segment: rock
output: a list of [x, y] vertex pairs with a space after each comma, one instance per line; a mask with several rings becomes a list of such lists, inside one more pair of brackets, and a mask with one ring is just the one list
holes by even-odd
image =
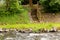
[[51, 31], [49, 30], [48, 28], [47, 32]]
[[18, 30], [18, 32], [25, 33], [25, 30]]
[[8, 37], [4, 40], [14, 40], [16, 39]]
[[23, 30], [18, 30], [18, 32], [25, 33], [32, 33], [33, 32], [32, 29], [21, 29]]
[[48, 32], [57, 32], [55, 30], [51, 30]]
[[4, 33], [9, 32], [9, 29], [6, 29], [4, 28], [2, 29]]
[[1, 27], [0, 29], [0, 33], [4, 32], [3, 31]]
[[31, 33], [29, 35], [30, 37], [35, 36], [39, 36], [41, 34]]
[[41, 40], [49, 40], [46, 38], [41, 38]]
[[55, 27], [51, 27], [53, 28], [48, 32], [57, 32], [57, 29]]
[[40, 31], [38, 32], [47, 32], [47, 30], [43, 28], [38, 30]]

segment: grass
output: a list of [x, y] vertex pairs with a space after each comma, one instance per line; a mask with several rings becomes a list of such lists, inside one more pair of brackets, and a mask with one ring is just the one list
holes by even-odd
[[60, 27], [60, 23], [34, 23], [32, 24], [10, 24], [4, 25], [0, 25], [0, 28], [4, 28], [11, 29], [30, 29], [30, 28], [34, 31], [36, 31], [43, 28], [51, 30], [50, 29], [53, 27]]
[[[1, 11], [0, 9], [0, 24], [18, 24], [22, 23], [20, 24], [25, 23], [29, 23], [30, 20], [29, 17], [28, 13], [29, 9], [25, 8], [24, 7], [20, 5], [19, 7], [20, 9], [19, 8], [20, 12], [18, 13], [19, 12], [16, 13], [14, 12], [10, 14], [9, 10], [7, 13], [6, 11], [6, 7], [4, 6], [0, 7]], [[13, 10], [12, 9], [12, 11], [13, 11]], [[16, 11], [16, 10], [15, 9], [15, 11]]]
[[1, 17], [0, 15], [0, 24], [11, 24], [22, 23], [28, 23], [29, 21], [28, 13], [25, 9], [24, 12], [20, 13], [21, 14], [16, 14], [9, 16], [3, 16]]

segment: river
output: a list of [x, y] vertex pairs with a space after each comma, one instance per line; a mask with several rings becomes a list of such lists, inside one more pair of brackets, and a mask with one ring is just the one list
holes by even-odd
[[50, 33], [22, 33], [16, 32], [12, 31], [14, 32], [1, 33], [0, 34], [0, 40], [60, 40], [60, 32]]

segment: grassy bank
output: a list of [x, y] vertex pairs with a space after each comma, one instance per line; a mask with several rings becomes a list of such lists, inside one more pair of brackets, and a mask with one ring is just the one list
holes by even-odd
[[15, 14], [6, 16], [0, 16], [0, 24], [12, 24], [23, 23], [28, 23], [29, 21], [28, 12], [26, 11], [23, 12], [19, 14]]
[[60, 23], [35, 23], [31, 24], [10, 24], [4, 25], [0, 25], [0, 28], [6, 28], [11, 29], [9, 28], [16, 29], [30, 29], [30, 28], [34, 31], [36, 31], [43, 28], [51, 30], [50, 29], [53, 27], [59, 27], [60, 29]]

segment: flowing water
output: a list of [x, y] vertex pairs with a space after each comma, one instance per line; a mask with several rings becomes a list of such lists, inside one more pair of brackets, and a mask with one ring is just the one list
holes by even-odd
[[5, 33], [0, 33], [0, 40], [60, 40], [60, 32], [52, 33], [25, 33], [13, 32], [9, 32]]

